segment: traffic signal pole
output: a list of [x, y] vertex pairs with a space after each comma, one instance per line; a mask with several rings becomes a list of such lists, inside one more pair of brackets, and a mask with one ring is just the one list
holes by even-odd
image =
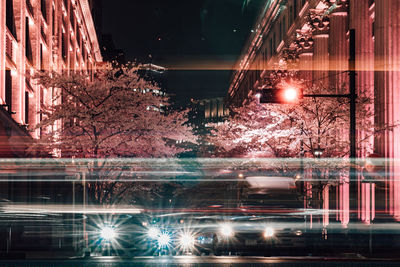
[[[355, 183], [357, 176], [356, 169], [355, 167], [357, 162], [356, 139], [356, 102], [357, 98], [356, 87], [356, 67], [355, 61], [356, 57], [355, 52], [356, 48], [355, 35], [355, 30], [350, 28], [349, 35], [350, 38], [349, 43], [350, 47], [349, 48], [349, 94], [302, 94], [301, 97], [324, 98], [345, 98], [349, 99], [350, 109], [349, 137], [350, 149], [350, 180], [352, 180], [352, 190], [354, 190]], [[260, 88], [261, 92], [260, 103], [273, 103], [286, 104], [285, 99], [282, 97], [284, 89], [274, 89], [264, 90], [264, 88]]]
[[350, 111], [350, 159], [355, 160], [357, 156], [356, 149], [356, 101], [357, 97], [356, 90], [356, 80], [355, 57], [355, 30], [350, 28], [350, 43], [349, 41], [350, 46], [349, 69], [349, 87]]
[[[355, 30], [351, 28], [349, 34], [350, 39], [349, 42], [350, 47], [349, 62], [349, 88], [350, 110], [350, 167], [349, 171], [350, 179], [350, 199], [353, 194], [357, 194], [357, 178], [358, 178], [356, 166], [357, 161], [356, 140], [356, 101], [357, 97], [356, 90], [356, 66], [355, 62], [356, 58], [355, 47], [356, 49]], [[350, 209], [354, 208], [350, 206]]]
[[352, 166], [355, 162], [357, 157], [356, 148], [356, 101], [357, 97], [356, 90], [356, 80], [355, 57], [355, 30], [351, 28], [350, 33], [350, 46], [349, 69], [349, 94], [304, 94], [303, 97], [324, 98], [348, 98], [350, 106], [350, 129], [349, 133], [350, 151], [350, 157], [352, 161]]
[[356, 102], [357, 98], [356, 87], [356, 70], [355, 61], [356, 55], [355, 51], [356, 46], [355, 37], [355, 30], [350, 28], [349, 37], [350, 37], [349, 44], [350, 45], [349, 50], [349, 94], [304, 94], [303, 97], [309, 97], [344, 98], [349, 98], [350, 110], [349, 140], [350, 144], [350, 170], [351, 189], [355, 190], [356, 183], [355, 183], [357, 176], [356, 169], [355, 167], [357, 162], [356, 139]]

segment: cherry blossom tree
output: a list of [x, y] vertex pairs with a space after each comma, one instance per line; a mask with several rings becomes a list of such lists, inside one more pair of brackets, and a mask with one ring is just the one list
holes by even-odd
[[[216, 146], [216, 155], [222, 157], [233, 157], [256, 158], [260, 157], [275, 158], [296, 158], [305, 157], [302, 168], [299, 160], [297, 165], [298, 173], [303, 169], [308, 171], [308, 177], [312, 176], [314, 181], [312, 189], [316, 198], [322, 199], [321, 194], [326, 186], [340, 182], [342, 178], [348, 176], [348, 161], [350, 146], [349, 139], [350, 107], [348, 98], [333, 98], [307, 97], [294, 104], [260, 104], [256, 97], [246, 105], [233, 109], [233, 117], [221, 124], [212, 124], [212, 133], [208, 140]], [[373, 123], [372, 97], [365, 93], [359, 92], [357, 100], [357, 112], [358, 150], [365, 155], [372, 153], [373, 145], [373, 137], [378, 135], [385, 130], [395, 127], [387, 125], [382, 129], [376, 128]], [[293, 167], [289, 168], [283, 159], [281, 165], [264, 164], [260, 169], [271, 170], [280, 175], [293, 175]], [[304, 94], [332, 94], [332, 89], [326, 89], [322, 87], [315, 86], [304, 89]], [[317, 151], [323, 151], [321, 160], [313, 153]], [[233, 169], [239, 166], [232, 166]]]
[[[54, 72], [37, 74], [35, 78], [44, 88], [57, 88], [51, 104], [42, 104], [42, 121], [33, 128], [41, 130], [41, 137], [34, 149], [47, 151], [63, 158], [80, 158], [93, 159], [92, 163], [87, 165], [87, 180], [99, 182], [88, 182], [88, 190], [91, 201], [99, 203], [111, 203], [119, 201], [128, 196], [127, 192], [137, 189], [144, 190], [140, 186], [136, 189], [134, 183], [121, 183], [126, 177], [139, 177], [131, 172], [133, 167], [125, 164], [123, 158], [142, 157], [158, 158], [163, 157], [172, 157], [187, 150], [184, 144], [197, 142], [187, 121], [187, 110], [180, 111], [172, 109], [169, 99], [156, 84], [146, 80], [139, 76], [135, 67], [128, 67], [124, 66], [116, 68], [107, 67], [96, 71], [92, 80], [84, 73], [73, 73], [66, 75]], [[112, 161], [103, 159], [113, 159]]]
[[[259, 104], [256, 98], [245, 106], [233, 109], [233, 117], [221, 124], [210, 125], [214, 128], [209, 139], [217, 148], [217, 153], [222, 156], [228, 155], [230, 156], [247, 157], [262, 155], [266, 157], [299, 157], [302, 144], [304, 151], [312, 153], [319, 148], [324, 149], [323, 157], [346, 157], [349, 153], [349, 140], [348, 136], [349, 120], [349, 104], [347, 98], [335, 98], [307, 97], [294, 104]], [[370, 104], [371, 100], [367, 95], [359, 94], [357, 102], [357, 129], [364, 132], [363, 139], [358, 140], [359, 148], [372, 151], [371, 136], [378, 133], [373, 124], [373, 111]], [[323, 88], [313, 87], [304, 93], [309, 94], [329, 94], [329, 90]]]

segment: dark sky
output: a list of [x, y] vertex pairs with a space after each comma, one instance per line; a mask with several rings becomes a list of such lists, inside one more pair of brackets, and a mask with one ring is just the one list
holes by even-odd
[[250, 32], [263, 0], [103, 0], [103, 34], [112, 33], [116, 48], [121, 48], [129, 61], [135, 60], [145, 63], [151, 62], [169, 68], [167, 90], [171, 93], [176, 94], [177, 100], [186, 100], [192, 98], [203, 98], [217, 96], [225, 96], [228, 88], [230, 76], [230, 68], [237, 59]]

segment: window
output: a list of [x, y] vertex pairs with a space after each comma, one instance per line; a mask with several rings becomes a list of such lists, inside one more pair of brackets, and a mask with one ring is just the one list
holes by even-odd
[[43, 17], [47, 23], [47, 9], [46, 0], [41, 0], [40, 4], [41, 6], [41, 10]]
[[62, 50], [62, 56], [65, 61], [67, 58], [67, 41], [66, 34], [64, 30], [62, 30], [62, 38], [61, 42]]
[[43, 52], [43, 46], [44, 45], [40, 44], [40, 70], [43, 71], [45, 70]]
[[82, 59], [83, 61], [87, 61], [87, 53], [86, 48], [84, 45], [82, 48]]
[[[43, 89], [40, 85], [39, 93], [40, 92], [39, 100], [40, 102], [40, 110], [41, 110], [43, 105], [44, 105]], [[40, 123], [43, 119], [43, 115], [42, 111], [40, 111], [39, 116]], [[39, 135], [42, 136], [43, 134], [43, 127], [40, 127], [39, 131]]]
[[52, 33], [53, 37], [55, 33], [55, 24], [56, 20], [55, 15], [55, 9], [53, 6], [52, 11]]
[[34, 62], [32, 62], [33, 58], [32, 53], [32, 49], [30, 39], [30, 32], [29, 19], [30, 18], [26, 17], [25, 26], [25, 53], [26, 57], [31, 64]]
[[284, 16], [282, 22], [282, 31], [281, 40], [284, 40], [285, 36], [287, 32], [286, 27], [286, 16]]
[[289, 9], [289, 26], [293, 23], [294, 19], [294, 17], [293, 12], [294, 14], [293, 10], [293, 6], [290, 6]]
[[270, 59], [272, 57], [273, 51], [273, 40], [274, 39], [270, 38], [269, 51], [268, 55]]
[[72, 50], [69, 54], [69, 69], [72, 71], [76, 70], [75, 69], [75, 55], [73, 51]]
[[65, 9], [68, 10], [68, 0], [63, 0]]
[[70, 15], [70, 21], [72, 29], [75, 30], [75, 19], [74, 12], [71, 8]]
[[30, 120], [29, 122], [29, 92], [25, 92], [25, 124], [29, 124]]
[[372, 34], [372, 38], [375, 39], [375, 21], [373, 21], [372, 24], [372, 30], [371, 28]]
[[16, 30], [14, 14], [13, 7], [13, 1], [11, 0], [6, 0], [6, 23], [7, 27], [14, 37], [16, 37]]
[[77, 27], [76, 32], [76, 40], [78, 48], [82, 49], [81, 48], [82, 38], [81, 34], [80, 29], [81, 28]]
[[12, 103], [12, 79], [11, 70], [6, 70], [5, 75], [5, 101], [8, 106], [8, 112], [10, 112], [13, 110], [11, 109]]
[[272, 41], [273, 44], [271, 54], [271, 56], [273, 56], [276, 50], [276, 34], [274, 31], [273, 38], [273, 43]]
[[369, 0], [369, 6], [371, 7], [375, 2], [375, 0]]

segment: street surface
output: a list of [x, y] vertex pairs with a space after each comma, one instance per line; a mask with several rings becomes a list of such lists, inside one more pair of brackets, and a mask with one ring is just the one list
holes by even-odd
[[1, 261], [0, 266], [44, 266], [42, 267], [53, 266], [77, 267], [84, 266], [117, 267], [124, 266], [183, 266], [187, 267], [192, 266], [277, 266], [330, 266], [399, 266], [400, 260], [395, 260], [391, 261], [378, 259], [370, 260], [352, 257], [347, 258], [338, 258], [288, 257], [284, 258], [272, 257], [243, 257], [229, 256], [223, 257], [207, 256], [203, 257], [181, 256], [171, 257], [138, 257], [125, 259], [113, 257], [99, 257], [88, 259], [53, 260], [27, 261]]

